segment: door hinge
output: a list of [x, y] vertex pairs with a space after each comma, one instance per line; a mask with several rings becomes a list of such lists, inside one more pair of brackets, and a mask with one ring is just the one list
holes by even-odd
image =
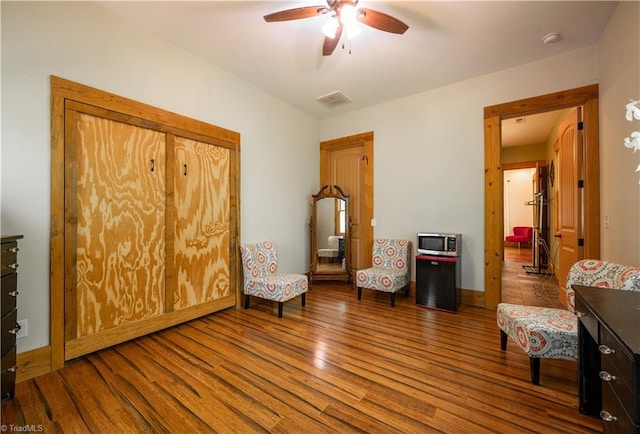
[[579, 131], [582, 131], [584, 128], [584, 124], [581, 120], [581, 122], [578, 122], [577, 127]]
[[578, 180], [578, 188], [584, 188], [584, 180]]
[[579, 238], [578, 241], [578, 246], [583, 247], [584, 245], [584, 238]]

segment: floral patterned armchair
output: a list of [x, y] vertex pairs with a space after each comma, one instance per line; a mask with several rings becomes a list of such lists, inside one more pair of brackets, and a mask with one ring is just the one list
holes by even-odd
[[572, 286], [577, 285], [603, 287], [623, 290], [640, 291], [640, 269], [606, 261], [586, 259], [576, 262], [569, 271], [566, 284], [567, 309], [560, 309], [501, 303], [497, 305], [497, 323], [500, 330], [502, 350], [506, 350], [508, 336], [530, 357], [531, 382], [539, 385], [540, 358], [577, 360], [578, 356], [577, 318], [574, 313], [575, 309], [575, 293]]
[[277, 251], [275, 245], [269, 241], [253, 244], [242, 244], [240, 248], [241, 252], [244, 278], [243, 289], [245, 297], [244, 309], [248, 309], [250, 296], [254, 296], [278, 302], [278, 317], [282, 319], [284, 302], [301, 294], [301, 304], [305, 307], [306, 293], [308, 289], [308, 277], [303, 274], [288, 274], [278, 273]]
[[395, 307], [395, 295], [397, 291], [404, 288], [407, 295], [409, 291], [410, 276], [409, 271], [409, 259], [411, 243], [407, 240], [383, 239], [376, 239], [373, 244], [372, 253], [372, 267], [356, 271], [356, 283], [358, 291], [358, 300], [360, 300], [362, 295], [362, 288], [367, 288], [391, 293], [391, 307]]

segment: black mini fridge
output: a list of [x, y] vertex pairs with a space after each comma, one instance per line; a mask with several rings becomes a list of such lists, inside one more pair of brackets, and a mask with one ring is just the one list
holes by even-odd
[[416, 255], [416, 304], [422, 306], [452, 312], [457, 312], [461, 301], [461, 292], [460, 288], [461, 276], [461, 256], [450, 256]]

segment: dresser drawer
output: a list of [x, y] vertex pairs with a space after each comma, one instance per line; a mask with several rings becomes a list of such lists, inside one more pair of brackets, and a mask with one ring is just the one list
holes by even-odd
[[602, 409], [600, 416], [603, 421], [604, 431], [606, 433], [617, 434], [640, 434], [640, 426], [634, 423], [629, 414], [624, 410], [623, 405], [618, 398], [613, 388], [608, 385], [604, 385], [603, 390], [603, 402]]
[[10, 352], [3, 356], [0, 363], [1, 400], [4, 401], [13, 398], [15, 391], [15, 381], [17, 368], [16, 361], [16, 350], [14, 346], [10, 351]]
[[0, 302], [0, 312], [1, 310], [0, 318], [3, 317], [12, 310], [16, 308], [17, 296], [17, 273], [12, 273], [1, 278], [0, 289], [0, 295], [1, 293]]
[[576, 296], [575, 301], [575, 311], [579, 318], [580, 323], [584, 326], [592, 337], [597, 341], [598, 339], [598, 325], [599, 323], [597, 319], [593, 314], [590, 308], [587, 307], [581, 297]]
[[15, 309], [6, 315], [1, 320], [1, 354], [3, 357], [14, 347], [16, 342], [17, 322], [17, 309]]
[[17, 268], [17, 253], [18, 251], [17, 242], [12, 242], [1, 243], [1, 275], [4, 276], [11, 273], [15, 273]]
[[[600, 340], [601, 356], [601, 368], [600, 377], [604, 382], [608, 382], [620, 399], [628, 414], [636, 421], [640, 420], [640, 408], [638, 401], [638, 397], [634, 395], [634, 386], [636, 379], [636, 366], [632, 357], [627, 350], [605, 327], [601, 327], [600, 334]], [[604, 345], [607, 349], [602, 349]]]

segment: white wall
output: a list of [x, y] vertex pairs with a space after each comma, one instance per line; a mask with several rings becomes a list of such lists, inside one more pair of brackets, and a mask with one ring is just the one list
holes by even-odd
[[282, 271], [303, 272], [308, 270], [310, 195], [318, 191], [319, 167], [318, 122], [309, 116], [227, 73], [159, 39], [139, 31], [91, 2], [2, 2], [2, 67], [1, 230], [3, 234], [25, 234], [20, 242], [18, 318], [29, 320], [29, 336], [18, 341], [18, 353], [49, 344], [50, 130], [50, 98], [49, 75], [55, 75], [239, 132], [241, 137], [241, 236], [244, 243], [266, 239], [277, 242]]
[[598, 52], [600, 68], [600, 96], [601, 116], [600, 120], [601, 152], [601, 217], [608, 216], [610, 224], [608, 230], [601, 223], [601, 258], [640, 267], [640, 187], [638, 183], [640, 174], [634, 171], [640, 162], [640, 154], [635, 154], [624, 146], [623, 141], [631, 132], [640, 130], [640, 120], [630, 123], [625, 120], [625, 106], [631, 99], [640, 101], [640, 2], [620, 2], [600, 39]]
[[597, 47], [589, 48], [468, 80], [320, 121], [320, 140], [328, 140], [367, 131], [374, 131], [374, 212], [377, 222], [374, 232], [374, 237], [396, 237], [414, 240], [418, 231], [440, 231], [462, 233], [462, 288], [484, 291], [484, 107], [597, 83]]
[[504, 236], [512, 235], [514, 226], [529, 226], [533, 227], [537, 225], [534, 215], [534, 206], [524, 204], [534, 200], [533, 193], [533, 178], [536, 172], [534, 168], [522, 169], [505, 170], [503, 174], [504, 226]]

